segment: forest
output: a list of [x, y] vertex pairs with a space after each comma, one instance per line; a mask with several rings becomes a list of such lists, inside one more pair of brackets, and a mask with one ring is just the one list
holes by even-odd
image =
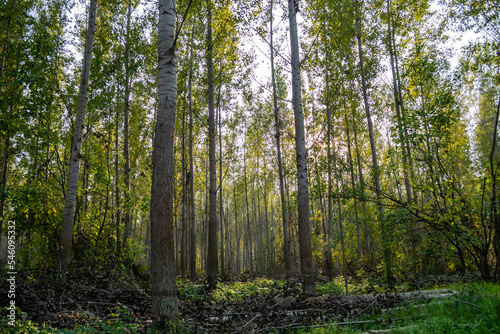
[[500, 326], [500, 4], [493, 0], [2, 0], [0, 4], [0, 332], [11, 333], [258, 333], [498, 333]]

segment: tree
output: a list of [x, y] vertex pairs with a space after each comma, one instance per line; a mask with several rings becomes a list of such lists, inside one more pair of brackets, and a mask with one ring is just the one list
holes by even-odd
[[151, 254], [152, 304], [152, 314], [156, 327], [164, 327], [166, 319], [174, 319], [177, 315], [177, 293], [175, 277], [174, 237], [173, 216], [174, 170], [174, 145], [177, 98], [176, 76], [175, 27], [176, 12], [174, 0], [160, 0], [158, 30], [158, 104], [153, 151], [153, 172], [152, 176], [150, 216], [151, 226]]
[[128, 0], [127, 22], [126, 27], [125, 61], [125, 93], [124, 116], [124, 142], [123, 153], [125, 161], [124, 168], [125, 198], [124, 236], [123, 240], [125, 251], [127, 248], [127, 241], [131, 235], [131, 214], [130, 177], [130, 166], [129, 143], [129, 120], [130, 98], [130, 30], [131, 8], [131, 0]]
[[358, 52], [360, 64], [361, 80], [363, 93], [363, 97], [366, 116], [368, 126], [372, 159], [374, 179], [378, 210], [379, 210], [379, 219], [381, 223], [383, 248], [385, 262], [386, 278], [389, 285], [391, 285], [393, 280], [391, 255], [388, 243], [387, 232], [384, 222], [384, 209], [382, 205], [382, 198], [380, 180], [380, 171], [378, 163], [373, 126], [368, 100], [364, 64], [363, 49], [361, 39], [361, 19], [358, 6], [358, 0], [355, 1], [356, 17], [356, 26], [358, 46]]
[[88, 29], [85, 40], [85, 47], [81, 78], [79, 93], [79, 98], [74, 127], [74, 134], [71, 149], [71, 156], [69, 164], [69, 172], [66, 195], [61, 234], [59, 259], [63, 270], [67, 269], [71, 259], [71, 250], [73, 234], [73, 229], [75, 206], [78, 189], [79, 172], [81, 157], [82, 137], [87, 103], [89, 79], [96, 20], [97, 4], [97, 0], [91, 0], [90, 4], [89, 13]]
[[217, 222], [217, 189], [216, 168], [215, 145], [215, 119], [214, 96], [213, 54], [212, 29], [212, 2], [208, 0], [207, 4], [208, 8], [207, 31], [207, 51], [206, 55], [207, 61], [208, 89], [208, 107], [209, 113], [208, 117], [209, 133], [209, 173], [210, 177], [209, 190], [209, 209], [208, 232], [207, 275], [207, 282], [210, 289], [215, 288], [218, 271]]
[[309, 219], [309, 200], [308, 187], [307, 164], [307, 151], [305, 143], [304, 117], [302, 108], [301, 87], [300, 71], [299, 50], [297, 28], [296, 17], [297, 11], [296, 2], [293, 0], [289, 0], [288, 3], [290, 34], [291, 60], [292, 74], [292, 85], [293, 103], [295, 123], [295, 137], [297, 161], [298, 204], [299, 247], [300, 248], [301, 271], [303, 278], [303, 292], [309, 294], [316, 294], [311, 247]]
[[194, 143], [193, 124], [194, 123], [193, 114], [192, 84], [193, 80], [193, 67], [194, 47], [193, 43], [194, 31], [194, 27], [191, 33], [190, 44], [189, 75], [188, 78], [188, 92], [189, 114], [189, 173], [190, 177], [189, 190], [190, 197], [189, 198], [189, 219], [191, 228], [190, 268], [191, 279], [196, 278], [196, 232], [195, 203], [194, 180], [194, 170], [193, 147]]
[[274, 63], [274, 54], [275, 52], [273, 44], [273, 0], [270, 0], [270, 11], [269, 15], [270, 19], [270, 27], [269, 31], [270, 37], [271, 71], [272, 90], [273, 98], [273, 105], [275, 128], [276, 152], [278, 167], [278, 172], [280, 192], [281, 208], [281, 213], [283, 229], [283, 254], [285, 266], [285, 272], [287, 280], [291, 278], [291, 263], [289, 246], [290, 246], [288, 225], [287, 220], [287, 206], [285, 198], [284, 183], [281, 148], [281, 143], [280, 120], [277, 100], [278, 100], [276, 87]]

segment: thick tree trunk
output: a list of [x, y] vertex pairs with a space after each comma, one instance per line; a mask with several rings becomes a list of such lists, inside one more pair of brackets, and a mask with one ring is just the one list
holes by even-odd
[[87, 104], [90, 69], [95, 28], [97, 5], [97, 0], [90, 1], [88, 28], [85, 40], [85, 47], [79, 93], [79, 98], [74, 126], [74, 134], [71, 146], [71, 155], [69, 165], [69, 173], [67, 187], [60, 242], [59, 259], [62, 270], [67, 270], [71, 259], [71, 251], [73, 235], [74, 216], [76, 200], [78, 189], [79, 170], [80, 166], [82, 139], [86, 109]]
[[359, 57], [361, 73], [363, 96], [368, 127], [372, 157], [372, 161], [374, 172], [374, 179], [377, 202], [379, 213], [379, 220], [381, 225], [382, 239], [382, 246], [384, 255], [386, 274], [386, 278], [390, 286], [392, 283], [392, 263], [390, 249], [388, 243], [389, 243], [388, 236], [384, 220], [384, 209], [382, 205], [380, 179], [380, 172], [378, 164], [373, 127], [369, 105], [367, 95], [366, 81], [364, 69], [364, 62], [361, 38], [361, 20], [358, 8], [358, 2], [355, 0], [356, 20], [356, 25]]
[[158, 36], [158, 105], [153, 152], [153, 164], [150, 217], [151, 221], [151, 255], [152, 299], [152, 317], [156, 327], [163, 327], [167, 320], [177, 317], [177, 293], [175, 277], [174, 237], [173, 210], [174, 178], [174, 148], [177, 93], [176, 78], [176, 60], [174, 38], [176, 13], [174, 0], [160, 0], [159, 11]]
[[298, 199], [298, 215], [299, 241], [301, 265], [301, 270], [303, 282], [303, 292], [309, 294], [315, 294], [316, 291], [310, 238], [309, 211], [308, 177], [307, 172], [307, 151], [305, 141], [304, 117], [302, 108], [299, 51], [296, 16], [296, 10], [294, 4], [294, 0], [288, 0], [290, 37], [292, 72], [292, 89], [295, 125], [295, 134], [297, 165]]
[[218, 249], [217, 245], [218, 241], [217, 234], [217, 190], [216, 167], [215, 140], [215, 121], [214, 98], [213, 56], [212, 25], [212, 18], [211, 5], [209, 2], [208, 7], [207, 34], [207, 62], [208, 82], [209, 134], [209, 173], [210, 177], [209, 194], [209, 210], [208, 233], [207, 276], [207, 282], [210, 290], [215, 287], [218, 273]]

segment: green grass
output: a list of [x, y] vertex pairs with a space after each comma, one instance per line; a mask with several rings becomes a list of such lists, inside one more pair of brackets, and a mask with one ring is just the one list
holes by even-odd
[[436, 333], [465, 334], [500, 333], [500, 284], [490, 283], [466, 283], [464, 284], [454, 284], [448, 287], [458, 292], [454, 297], [440, 300], [435, 300], [418, 307], [411, 303], [404, 305], [398, 309], [383, 314], [379, 313], [368, 315], [359, 320], [377, 320], [377, 322], [363, 326], [358, 325], [346, 326], [328, 326], [298, 331], [304, 333], [327, 334], [325, 333], [338, 334], [363, 333], [370, 329], [392, 329], [391, 333], [400, 334], [432, 334]]

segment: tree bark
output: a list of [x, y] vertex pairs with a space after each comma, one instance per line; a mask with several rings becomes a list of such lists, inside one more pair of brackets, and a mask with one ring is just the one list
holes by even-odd
[[246, 208], [247, 228], [248, 246], [249, 244], [248, 251], [248, 256], [250, 264], [250, 271], [252, 274], [254, 270], [253, 265], [253, 255], [251, 231], [249, 207], [248, 198], [247, 174], [246, 169], [246, 152], [244, 152], [244, 180], [245, 194]]
[[498, 168], [495, 167], [494, 160], [494, 154], [496, 147], [496, 142], [498, 134], [498, 129], [500, 113], [500, 96], [499, 98], [495, 118], [495, 124], [493, 134], [493, 141], [489, 159], [490, 165], [490, 172], [492, 180], [491, 201], [491, 219], [494, 231], [493, 246], [494, 253], [496, 258], [496, 265], [494, 269], [494, 279], [498, 280], [500, 277], [500, 216], [498, 212], [499, 208], [499, 205], [497, 197], [497, 174], [496, 172]]
[[188, 80], [188, 97], [190, 117], [189, 122], [189, 157], [190, 163], [189, 170], [190, 179], [189, 188], [190, 195], [189, 212], [189, 219], [191, 227], [190, 270], [191, 279], [196, 278], [196, 233], [195, 210], [194, 181], [194, 171], [193, 148], [194, 144], [193, 125], [193, 106], [192, 91], [193, 67], [194, 45], [193, 47], [194, 29], [191, 34], [190, 49], [191, 49], [190, 54], [189, 75]]
[[342, 257], [342, 266], [345, 285], [346, 294], [348, 294], [348, 283], [346, 266], [345, 247], [344, 233], [343, 229], [342, 216], [342, 210], [340, 198], [340, 193], [339, 180], [340, 176], [338, 174], [337, 161], [335, 149], [333, 148], [332, 157], [333, 155], [333, 164], [335, 169], [336, 179], [336, 190], [337, 194], [336, 196], [338, 211], [338, 220], [340, 232], [341, 245]]
[[[225, 275], [225, 260], [224, 233], [224, 229], [223, 220], [224, 216], [223, 207], [223, 184], [222, 161], [223, 154], [222, 147], [222, 129], [221, 106], [221, 94], [222, 82], [220, 82], [218, 92], [218, 103], [217, 101], [218, 112], [219, 134], [218, 132], [219, 142], [219, 221], [221, 230], [220, 237], [221, 243], [220, 241], [221, 248], [220, 252], [221, 266], [221, 275]], [[223, 68], [221, 66], [220, 70], [222, 75]]]
[[208, 233], [207, 273], [207, 282], [210, 290], [215, 287], [218, 273], [217, 220], [217, 190], [216, 167], [215, 144], [215, 121], [214, 98], [213, 58], [212, 23], [212, 11], [210, 0], [208, 0], [208, 7], [207, 34], [207, 63], [208, 81], [209, 135], [209, 176], [210, 180], [209, 189], [209, 210]]
[[159, 0], [158, 46], [158, 108], [153, 146], [153, 164], [150, 217], [151, 221], [151, 266], [152, 288], [152, 315], [155, 327], [160, 328], [166, 324], [168, 319], [172, 319], [178, 316], [176, 280], [175, 282], [174, 228], [173, 217], [174, 169], [174, 149], [177, 91], [176, 80], [175, 25], [176, 12], [174, 0]]
[[90, 4], [89, 13], [88, 29], [86, 34], [84, 55], [79, 93], [79, 98], [74, 126], [74, 134], [71, 146], [71, 155], [69, 165], [69, 172], [64, 210], [60, 240], [59, 258], [60, 264], [62, 270], [67, 270], [71, 259], [71, 251], [73, 235], [74, 216], [76, 200], [78, 188], [80, 161], [82, 157], [81, 153], [82, 139], [88, 94], [88, 89], [92, 51], [94, 38], [97, 6], [97, 0], [91, 0]]
[[328, 186], [328, 219], [326, 225], [327, 244], [325, 264], [326, 268], [326, 272], [329, 279], [331, 282], [333, 279], [333, 269], [332, 246], [332, 242], [333, 238], [332, 227], [333, 218], [332, 213], [332, 172], [331, 167], [332, 163], [331, 148], [331, 126], [330, 99], [328, 87], [329, 83], [329, 79], [327, 69], [325, 69], [327, 73], [326, 77], [327, 93], [327, 156], [328, 164], [327, 168]]
[[181, 208], [181, 226], [180, 261], [180, 272], [182, 277], [186, 276], [187, 269], [188, 253], [188, 241], [187, 200], [187, 172], [186, 149], [186, 143], [185, 112], [183, 112], [182, 119], [182, 130], [181, 159], [182, 163], [181, 170], [182, 187]]
[[296, 17], [296, 9], [294, 5], [294, 0], [288, 0], [291, 54], [292, 74], [292, 87], [293, 103], [295, 123], [295, 136], [297, 163], [298, 203], [298, 214], [299, 242], [301, 265], [301, 270], [303, 282], [303, 292], [307, 294], [316, 294], [310, 236], [309, 213], [308, 174], [307, 173], [307, 151], [305, 141], [304, 117], [302, 108], [299, 51]]
[[233, 192], [234, 210], [235, 218], [234, 222], [235, 230], [235, 237], [236, 235], [235, 241], [236, 245], [235, 256], [235, 273], [238, 274], [240, 273], [240, 239], [238, 233], [238, 210], [237, 206], [236, 189], [236, 179], [233, 175]]
[[119, 157], [118, 153], [119, 147], [119, 119], [118, 112], [116, 112], [115, 127], [115, 202], [114, 206], [116, 209], [115, 213], [116, 217], [115, 227], [116, 233], [116, 254], [118, 255], [121, 249], [120, 228], [121, 213], [120, 206], [120, 198], [119, 179], [120, 181], [119, 172]]

